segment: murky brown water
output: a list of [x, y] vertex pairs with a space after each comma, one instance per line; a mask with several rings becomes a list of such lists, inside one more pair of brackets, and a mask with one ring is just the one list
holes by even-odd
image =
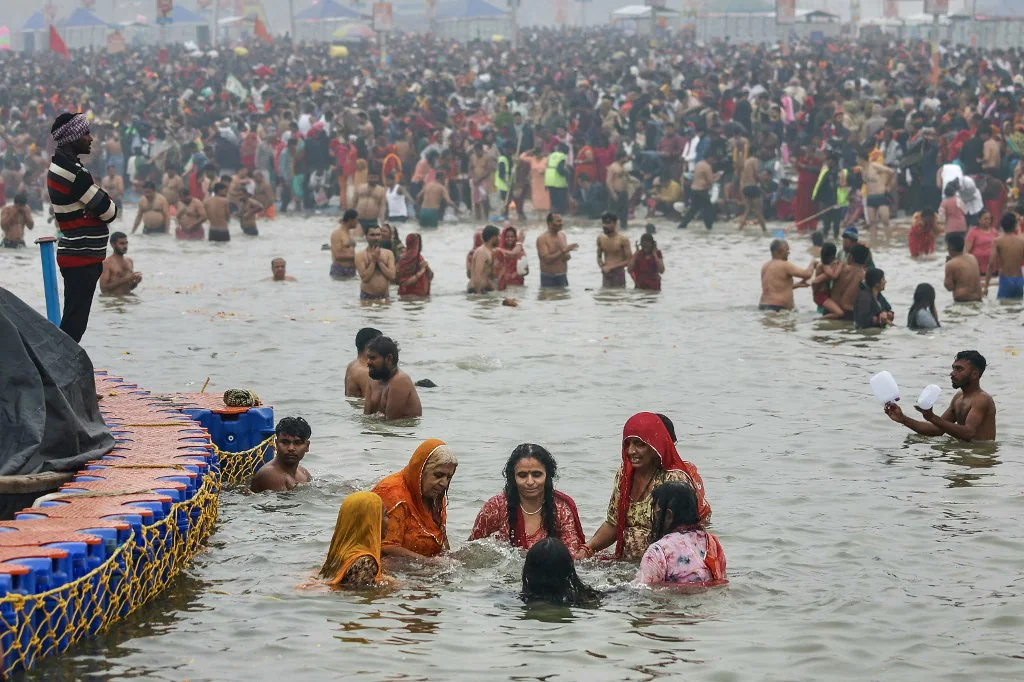
[[[39, 666], [28, 679], [264, 680], [283, 679], [634, 680], [1021, 679], [1024, 623], [1023, 428], [1024, 332], [1020, 305], [953, 306], [943, 291], [939, 332], [858, 332], [816, 319], [808, 291], [797, 292], [800, 312], [778, 315], [756, 312], [760, 265], [767, 257], [767, 240], [722, 226], [713, 234], [664, 226], [658, 236], [668, 267], [662, 295], [601, 291], [594, 261], [595, 229], [569, 226], [569, 236], [583, 245], [570, 265], [571, 290], [562, 296], [538, 297], [534, 228], [527, 240], [534, 272], [516, 310], [461, 293], [472, 228], [447, 226], [426, 238], [425, 253], [437, 275], [433, 300], [363, 309], [356, 301], [356, 284], [329, 281], [326, 243], [334, 218], [279, 219], [254, 240], [239, 236], [223, 247], [140, 236], [131, 238], [130, 254], [146, 277], [135, 300], [98, 300], [85, 344], [98, 365], [160, 392], [194, 391], [211, 375], [210, 391], [251, 386], [283, 415], [303, 414], [313, 426], [315, 441], [306, 462], [317, 483], [289, 494], [256, 496], [231, 491], [222, 497], [220, 525], [197, 564], [161, 598], [103, 637]], [[521, 557], [492, 544], [464, 542], [480, 504], [500, 489], [502, 464], [516, 443], [541, 442], [559, 458], [562, 490], [576, 498], [588, 535], [603, 519], [618, 459], [623, 420], [642, 409], [666, 412], [676, 421], [682, 455], [699, 466], [715, 511], [713, 527], [728, 553], [730, 587], [690, 597], [628, 588], [632, 568], [588, 561], [580, 568], [585, 579], [609, 592], [600, 609], [527, 608], [517, 598]], [[322, 561], [342, 497], [403, 466], [420, 439], [447, 439], [462, 460], [450, 493], [449, 529], [455, 552], [442, 566], [399, 574], [401, 589], [374, 597], [297, 589]], [[888, 368], [912, 398], [928, 382], [944, 386], [943, 406], [952, 395], [946, 378], [953, 353], [977, 347], [991, 363], [983, 383], [999, 404], [999, 444], [968, 446], [910, 435], [885, 418], [867, 387], [871, 373]], [[425, 417], [398, 427], [370, 421], [343, 395], [342, 380], [358, 327], [380, 327], [403, 343], [402, 362], [414, 378], [432, 378], [440, 387], [422, 391]], [[917, 282], [928, 281], [942, 292], [942, 261], [911, 262], [902, 247], [877, 253], [901, 325]], [[3, 284], [42, 309], [38, 253], [2, 254]], [[261, 281], [280, 254], [299, 283], [283, 285]], [[804, 263], [805, 242], [797, 243], [793, 260]]]

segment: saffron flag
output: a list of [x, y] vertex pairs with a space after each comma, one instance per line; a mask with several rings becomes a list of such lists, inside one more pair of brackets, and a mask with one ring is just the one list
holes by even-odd
[[62, 38], [53, 25], [51, 25], [49, 33], [50, 45], [50, 50], [60, 55], [70, 61], [71, 56]]
[[270, 44], [273, 40], [265, 25], [261, 19], [257, 16], [255, 19], [254, 32], [257, 37]]

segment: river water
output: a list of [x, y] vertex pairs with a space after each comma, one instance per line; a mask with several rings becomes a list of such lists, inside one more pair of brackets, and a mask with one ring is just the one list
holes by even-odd
[[[602, 291], [593, 253], [597, 230], [567, 221], [569, 238], [582, 244], [570, 265], [571, 288], [565, 294], [538, 295], [534, 225], [527, 239], [533, 271], [515, 309], [465, 294], [464, 260], [473, 238], [471, 225], [448, 225], [427, 237], [424, 254], [436, 273], [432, 300], [362, 308], [355, 283], [328, 279], [329, 253], [321, 251], [335, 218], [279, 219], [254, 240], [236, 233], [226, 246], [133, 235], [129, 254], [145, 278], [134, 299], [98, 299], [84, 344], [97, 365], [159, 392], [196, 391], [208, 375], [212, 391], [249, 386], [275, 407], [277, 416], [303, 415], [313, 427], [313, 444], [305, 462], [316, 483], [286, 494], [224, 493], [219, 526], [196, 564], [161, 597], [106, 634], [38, 667], [26, 679], [265, 680], [626, 680], [1021, 679], [1024, 675], [1024, 581], [1022, 380], [1024, 364], [1021, 305], [957, 305], [942, 289], [942, 259], [912, 262], [903, 246], [875, 253], [901, 326], [916, 283], [929, 281], [940, 291], [942, 330], [925, 335], [899, 328], [866, 333], [816, 319], [808, 290], [797, 291], [797, 313], [758, 313], [759, 267], [768, 256], [767, 239], [722, 225], [713, 234], [663, 225], [657, 236], [668, 266], [661, 295]], [[663, 411], [676, 421], [681, 454], [699, 467], [715, 512], [712, 527], [728, 554], [730, 586], [694, 596], [629, 588], [633, 567], [592, 561], [580, 564], [582, 578], [608, 593], [598, 609], [525, 606], [517, 597], [522, 557], [493, 544], [465, 542], [480, 504], [501, 489], [501, 466], [516, 444], [531, 441], [546, 445], [561, 465], [559, 488], [576, 499], [588, 537], [603, 519], [620, 455], [621, 426], [632, 412]], [[447, 440], [462, 461], [450, 489], [449, 530], [454, 552], [439, 565], [398, 571], [399, 589], [375, 595], [303, 589], [324, 557], [342, 498], [403, 466], [418, 443], [429, 436]], [[998, 444], [966, 445], [911, 435], [885, 418], [867, 386], [871, 374], [888, 368], [904, 386], [906, 410], [926, 383], [943, 385], [942, 407], [952, 395], [946, 376], [955, 351], [977, 347], [990, 361], [983, 383], [1000, 407]], [[367, 418], [343, 393], [343, 377], [358, 327], [376, 326], [400, 341], [404, 369], [439, 386], [421, 390], [424, 418], [393, 426]], [[35, 249], [2, 255], [3, 284], [42, 309], [38, 254]], [[265, 282], [274, 256], [285, 256], [296, 283]], [[804, 264], [807, 241], [798, 241], [792, 259]]]

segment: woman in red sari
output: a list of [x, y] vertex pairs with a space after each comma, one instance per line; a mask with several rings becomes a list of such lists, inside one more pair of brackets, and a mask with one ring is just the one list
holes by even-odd
[[524, 275], [519, 273], [519, 262], [526, 257], [524, 248], [517, 231], [513, 226], [507, 226], [502, 231], [498, 247], [494, 251], [494, 267], [498, 280], [498, 291], [504, 290], [509, 286], [524, 286]]
[[816, 230], [817, 220], [810, 220], [800, 223], [817, 212], [816, 205], [812, 197], [813, 190], [817, 182], [821, 168], [821, 163], [815, 154], [815, 145], [813, 140], [811, 146], [798, 150], [797, 155], [796, 167], [798, 171], [797, 191], [794, 206], [794, 218], [798, 224], [797, 229], [801, 232]]
[[711, 508], [706, 499], [702, 480], [694, 465], [680, 458], [666, 424], [658, 414], [643, 411], [631, 417], [624, 426], [621, 447], [622, 464], [617, 474], [605, 522], [577, 555], [577, 558], [589, 557], [615, 543], [615, 558], [634, 561], [639, 560], [654, 540], [654, 523], [653, 490], [664, 482], [679, 481], [689, 484], [697, 496], [700, 522], [706, 524], [711, 515]]
[[574, 500], [553, 488], [558, 466], [551, 454], [543, 447], [533, 444], [521, 444], [514, 449], [504, 468], [505, 490], [487, 501], [478, 513], [469, 541], [492, 536], [515, 547], [528, 549], [538, 542], [549, 537], [560, 538], [572, 555], [576, 555], [584, 544], [585, 539]]
[[[585, 175], [592, 180], [597, 180], [598, 174], [598, 166], [593, 148], [589, 145], [583, 145], [576, 154], [574, 179], [579, 184], [580, 176]], [[581, 137], [576, 140], [577, 146], [583, 142]]]
[[429, 297], [433, 273], [428, 263], [421, 255], [422, 247], [422, 239], [418, 233], [409, 233], [406, 239], [406, 248], [404, 253], [397, 263], [397, 278], [399, 286], [398, 293], [399, 297]]

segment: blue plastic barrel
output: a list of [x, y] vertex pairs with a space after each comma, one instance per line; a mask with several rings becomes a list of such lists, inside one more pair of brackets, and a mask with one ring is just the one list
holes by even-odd
[[181, 411], [198, 421], [209, 433], [212, 440], [220, 450], [227, 452], [239, 452], [248, 450], [258, 445], [268, 437], [274, 433], [274, 416], [272, 407], [254, 407], [241, 414], [222, 414], [214, 413], [207, 409], [187, 408]]

